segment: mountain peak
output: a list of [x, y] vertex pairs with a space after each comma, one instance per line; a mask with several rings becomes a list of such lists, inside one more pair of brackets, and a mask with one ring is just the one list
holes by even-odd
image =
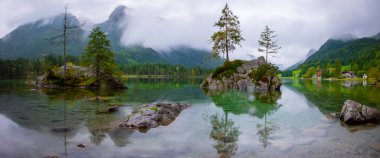
[[378, 33], [378, 34], [372, 37], [373, 38], [377, 40], [380, 40], [380, 33]]
[[118, 6], [114, 9], [110, 15], [108, 20], [111, 21], [118, 21], [122, 20], [125, 16], [125, 12], [127, 8], [127, 7], [123, 5], [120, 5]]

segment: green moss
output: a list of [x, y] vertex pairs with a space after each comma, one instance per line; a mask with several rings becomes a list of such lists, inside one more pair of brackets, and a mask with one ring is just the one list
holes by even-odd
[[152, 110], [156, 112], [158, 111], [158, 107], [156, 106], [152, 107], [147, 109]]
[[249, 77], [253, 79], [256, 82], [260, 81], [264, 76], [275, 76], [277, 71], [278, 71], [278, 67], [274, 65], [270, 64], [262, 64], [264, 65], [260, 65], [256, 70], [251, 71], [251, 74], [250, 72]]
[[233, 75], [235, 73], [237, 73], [237, 68], [244, 64], [244, 61], [240, 60], [235, 60], [231, 62], [226, 62], [221, 66], [216, 68], [214, 72], [213, 70], [212, 77], [212, 78], [219, 79], [221, 79], [223, 77], [229, 77]]

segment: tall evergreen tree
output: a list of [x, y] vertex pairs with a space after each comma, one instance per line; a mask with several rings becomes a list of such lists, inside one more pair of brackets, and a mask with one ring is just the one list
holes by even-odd
[[274, 54], [278, 53], [278, 50], [282, 48], [281, 47], [277, 45], [277, 41], [272, 40], [278, 35], [273, 35], [274, 31], [272, 30], [267, 26], [265, 26], [265, 28], [264, 32], [262, 32], [260, 36], [260, 40], [258, 42], [260, 47], [258, 49], [259, 52], [262, 52], [266, 54], [266, 60], [268, 63], [268, 54]]
[[241, 37], [240, 23], [237, 16], [233, 14], [231, 10], [229, 8], [227, 3], [222, 11], [222, 15], [219, 20], [219, 21], [214, 24], [214, 26], [218, 28], [220, 30], [216, 32], [211, 36], [212, 41], [214, 44], [212, 48], [214, 58], [221, 54], [226, 54], [226, 62], [229, 62], [229, 53], [231, 53], [234, 49], [235, 51], [235, 45], [239, 45], [240, 47], [240, 42], [245, 39]]
[[95, 71], [97, 81], [103, 75], [109, 73], [109, 74], [113, 74], [115, 72], [116, 64], [114, 60], [114, 54], [111, 50], [111, 45], [105, 33], [101, 31], [100, 27], [95, 27], [91, 32], [89, 36], [89, 41], [86, 48], [85, 47], [85, 52], [82, 57], [82, 61], [83, 65], [92, 69]]
[[342, 61], [338, 59], [337, 61], [336, 59], [335, 68], [335, 77], [340, 77], [342, 72]]

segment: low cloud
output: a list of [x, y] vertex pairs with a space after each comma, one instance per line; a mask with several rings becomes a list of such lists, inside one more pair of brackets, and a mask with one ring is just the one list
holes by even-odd
[[[243, 36], [246, 40], [242, 44], [231, 56], [233, 58], [250, 59], [249, 54], [256, 56], [265, 55], [257, 52], [257, 45], [260, 33], [267, 25], [278, 33], [278, 42], [282, 47], [278, 55], [269, 59], [273, 62], [288, 67], [305, 57], [310, 49], [318, 49], [321, 44], [332, 36], [337, 37], [348, 34], [359, 37], [371, 36], [380, 32], [380, 22], [377, 17], [380, 13], [380, 1], [376, 0], [321, 0], [307, 0], [303, 1], [293, 0], [289, 1], [277, 0], [269, 0], [265, 1], [253, 0], [141, 0], [117, 0], [113, 1], [105, 0], [71, 0], [69, 8], [72, 13], [81, 19], [97, 23], [105, 21], [115, 7], [122, 4], [130, 8], [127, 12], [130, 16], [127, 20], [128, 28], [124, 33], [122, 43], [126, 45], [140, 44], [159, 50], [164, 50], [175, 45], [188, 45], [196, 48], [211, 49], [210, 36], [216, 29], [212, 26], [218, 19], [222, 9], [227, 1], [232, 11], [239, 17]], [[59, 14], [63, 9], [66, 2], [59, 0], [53, 0], [49, 1], [41, 0], [28, 1], [24, 0], [2, 0], [0, 7], [0, 14], [8, 16], [0, 18], [0, 36], [4, 36], [18, 25]]]

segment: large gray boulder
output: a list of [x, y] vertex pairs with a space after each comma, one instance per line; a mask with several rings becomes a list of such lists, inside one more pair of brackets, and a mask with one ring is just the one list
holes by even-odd
[[123, 127], [137, 129], [141, 132], [145, 132], [149, 130], [150, 128], [154, 128], [159, 126], [162, 125], [168, 125], [175, 120], [175, 119], [179, 114], [180, 112], [190, 106], [189, 104], [178, 104], [180, 103], [170, 104], [159, 103], [155, 104], [149, 104], [139, 109], [135, 110], [129, 115], [127, 119], [122, 121], [119, 123], [119, 127]]
[[379, 123], [380, 119], [380, 112], [379, 112], [375, 109], [361, 104], [351, 100], [346, 100], [344, 103], [343, 107], [340, 114], [340, 119], [346, 123], [349, 124], [353, 124], [372, 123]]

